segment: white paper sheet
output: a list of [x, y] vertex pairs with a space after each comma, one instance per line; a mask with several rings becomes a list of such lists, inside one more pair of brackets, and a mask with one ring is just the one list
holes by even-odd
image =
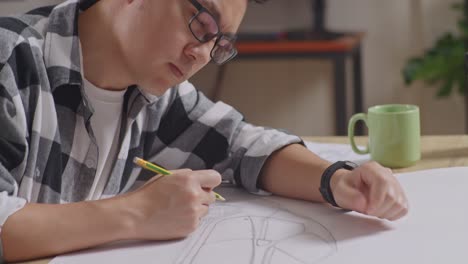
[[[320, 143], [305, 141], [307, 148], [322, 158], [331, 162], [335, 162], [341, 160], [347, 160], [352, 161], [358, 164], [361, 164], [365, 162], [370, 160], [370, 154], [363, 155], [357, 154], [354, 152], [349, 144], [338, 144]], [[365, 148], [362, 146], [357, 146], [361, 149]]]
[[468, 167], [416, 172], [398, 175], [399, 180], [407, 193], [411, 208], [408, 216], [396, 222], [391, 222], [361, 215], [353, 212], [345, 212], [323, 205], [274, 197], [263, 197], [251, 195], [235, 188], [216, 189], [229, 201], [213, 205], [208, 216], [204, 219], [199, 229], [185, 240], [155, 243], [139, 242], [118, 244], [59, 257], [51, 263], [69, 264], [76, 263], [157, 263], [180, 264], [307, 264], [318, 263], [328, 264], [349, 263], [371, 264], [420, 263], [466, 263], [468, 259]]

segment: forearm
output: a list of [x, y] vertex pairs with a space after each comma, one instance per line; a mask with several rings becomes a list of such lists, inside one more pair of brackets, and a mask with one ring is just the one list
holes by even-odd
[[322, 159], [301, 145], [293, 144], [275, 152], [269, 157], [262, 170], [259, 181], [261, 188], [278, 195], [287, 197], [320, 202], [324, 201], [319, 191], [321, 176], [330, 163]]
[[[407, 214], [408, 210], [407, 199], [401, 186], [390, 169], [385, 168], [375, 162], [368, 162], [353, 170], [340, 169], [336, 171], [330, 181], [330, 185], [335, 200], [339, 207], [393, 221]], [[320, 183], [322, 174], [330, 164], [300, 145], [290, 145], [278, 151], [271, 155], [264, 166], [260, 176], [259, 183], [263, 189], [282, 196], [312, 201], [325, 202], [319, 190]]]
[[59, 205], [43, 204], [28, 204], [22, 209], [9, 217], [2, 229], [2, 238], [4, 250], [4, 257], [6, 261], [20, 261], [61, 254], [68, 252], [91, 247], [110, 242], [128, 238], [131, 233], [132, 225], [128, 211], [123, 204], [121, 198], [115, 198], [90, 202], [83, 202]]

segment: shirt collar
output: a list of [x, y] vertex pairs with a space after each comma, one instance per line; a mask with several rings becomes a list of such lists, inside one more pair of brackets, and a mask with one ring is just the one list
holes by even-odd
[[82, 86], [81, 69], [81, 63], [79, 51], [78, 26], [78, 16], [80, 12], [79, 4], [81, 0], [69, 0], [54, 7], [49, 16], [47, 26], [45, 30], [44, 45], [44, 59], [50, 78], [52, 92], [58, 87], [65, 84], [77, 85]]

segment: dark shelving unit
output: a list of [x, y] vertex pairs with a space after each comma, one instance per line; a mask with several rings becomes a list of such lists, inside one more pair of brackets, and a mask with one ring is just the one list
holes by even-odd
[[[331, 61], [334, 66], [333, 78], [335, 121], [335, 135], [347, 135], [347, 122], [352, 114], [363, 111], [362, 74], [362, 62], [361, 55], [363, 32], [333, 32], [326, 29], [326, 15], [327, 11], [326, 0], [310, 0], [310, 5], [312, 16], [311, 26], [307, 28], [282, 32], [243, 33], [239, 35], [237, 46], [239, 53], [235, 60], [252, 59], [291, 59], [300, 58], [323, 59]], [[227, 65], [223, 65], [219, 67], [214, 86], [213, 92], [210, 97], [215, 101], [219, 99]], [[347, 59], [352, 59], [352, 91], [347, 90]], [[356, 127], [356, 134], [363, 134], [362, 123]], [[349, 96], [353, 104], [352, 109], [348, 109], [348, 100]]]

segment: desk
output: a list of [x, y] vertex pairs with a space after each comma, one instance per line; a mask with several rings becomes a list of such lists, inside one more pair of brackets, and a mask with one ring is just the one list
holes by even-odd
[[[451, 135], [449, 136], [423, 136], [421, 140], [422, 155], [422, 159], [413, 166], [406, 168], [393, 170], [396, 173], [409, 172], [413, 171], [430, 169], [463, 166], [468, 166], [468, 135]], [[340, 143], [344, 144], [348, 143], [348, 137], [303, 137], [303, 140], [326, 143]], [[28, 262], [24, 262], [24, 264], [44, 264], [49, 263], [50, 259], [40, 260]], [[364, 145], [367, 141], [367, 137], [356, 137], [356, 143]]]
[[[421, 141], [421, 146], [422, 156], [421, 160], [411, 167], [393, 170], [396, 173], [409, 172], [429, 169], [453, 167], [464, 166], [468, 166], [468, 135], [450, 135], [448, 136], [422, 136]], [[337, 143], [348, 144], [349, 142], [347, 137], [304, 137], [303, 140], [325, 143]], [[367, 137], [360, 136], [362, 137], [356, 137], [356, 143], [360, 145], [365, 145], [367, 142]]]

